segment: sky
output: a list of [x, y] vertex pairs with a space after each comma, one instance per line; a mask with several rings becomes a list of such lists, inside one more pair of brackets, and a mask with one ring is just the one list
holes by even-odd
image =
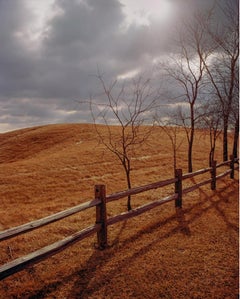
[[[28, 127], [58, 123], [86, 123], [91, 122], [91, 116], [88, 110], [78, 103], [82, 101], [87, 101], [99, 93], [100, 87], [96, 75], [100, 72], [107, 80], [126, 80], [145, 72], [153, 70], [159, 58], [166, 56], [174, 50], [174, 33], [179, 24], [180, 20], [190, 18], [196, 10], [207, 11], [211, 6], [214, 0], [40, 0], [0, 0], [0, 133]], [[221, 3], [225, 0], [216, 0]]]

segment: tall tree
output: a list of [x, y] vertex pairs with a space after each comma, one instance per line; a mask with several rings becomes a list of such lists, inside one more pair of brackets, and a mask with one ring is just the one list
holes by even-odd
[[[228, 132], [231, 113], [239, 107], [233, 107], [234, 99], [238, 98], [239, 82], [238, 78], [239, 66], [239, 15], [238, 0], [230, 0], [225, 2], [224, 6], [218, 5], [218, 10], [221, 11], [224, 19], [224, 26], [211, 26], [211, 17], [203, 22], [202, 23], [202, 28], [209, 37], [209, 39], [214, 46], [211, 55], [207, 57], [201, 56], [201, 60], [205, 67], [209, 78], [220, 104], [223, 121], [223, 159], [224, 161], [228, 160]], [[237, 117], [236, 119], [236, 131], [237, 129]]]
[[209, 141], [210, 145], [209, 156], [209, 166], [211, 167], [215, 157], [216, 142], [218, 137], [219, 137], [222, 132], [222, 122], [221, 111], [221, 107], [219, 107], [219, 104], [217, 99], [214, 100], [216, 101], [212, 100], [211, 102], [201, 106], [200, 120], [198, 124], [201, 127], [208, 130], [209, 134]]
[[173, 54], [168, 61], [161, 64], [161, 68], [165, 70], [169, 77], [171, 77], [179, 87], [178, 92], [180, 92], [179, 99], [188, 103], [189, 111], [188, 123], [186, 123], [186, 118], [181, 118], [187, 135], [188, 145], [188, 171], [193, 172], [193, 149], [195, 126], [197, 117], [196, 113], [197, 101], [201, 94], [201, 90], [204, 85], [204, 72], [205, 68], [202, 58], [203, 56], [206, 60], [209, 53], [207, 50], [207, 41], [204, 34], [204, 30], [196, 20], [197, 15], [191, 23], [185, 23], [183, 29], [178, 36], [177, 44], [179, 48], [179, 54]]
[[[146, 143], [153, 127], [150, 123], [152, 124], [153, 118], [150, 113], [156, 110], [157, 97], [151, 88], [149, 79], [144, 79], [142, 76], [132, 80], [130, 84], [119, 86], [117, 80], [108, 86], [105, 82], [103, 76], [98, 75], [98, 78], [101, 84], [105, 101], [102, 103], [90, 101], [92, 115], [97, 133], [102, 144], [112, 153], [118, 158], [124, 170], [128, 190], [132, 187], [131, 179], [132, 165], [132, 158], [136, 157], [136, 153], [135, 150]], [[103, 134], [97, 125], [97, 122], [104, 123], [107, 129], [107, 134]], [[128, 196], [127, 209], [131, 211], [131, 196]], [[120, 129], [116, 132], [115, 128], [116, 124]]]
[[238, 149], [239, 131], [239, 98], [235, 96], [234, 99], [234, 103], [232, 111], [234, 127], [234, 132], [233, 147], [232, 154], [234, 158], [237, 158], [238, 156]]

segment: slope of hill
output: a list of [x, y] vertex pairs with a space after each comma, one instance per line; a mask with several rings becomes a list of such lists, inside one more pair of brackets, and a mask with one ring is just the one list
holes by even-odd
[[50, 125], [48, 126], [44, 126], [24, 129], [11, 132], [3, 134], [0, 134], [0, 163], [15, 162], [23, 159], [35, 157], [43, 151], [45, 155], [50, 151], [56, 151], [59, 144], [61, 148], [62, 146], [68, 146], [69, 142], [73, 141], [77, 141], [79, 137], [81, 138], [88, 139], [91, 135], [91, 130], [93, 133], [93, 129], [91, 125], [86, 125], [82, 126], [76, 125]]
[[[211, 191], [207, 185], [194, 192], [184, 196], [182, 211], [175, 210], [174, 203], [169, 203], [142, 215], [109, 228], [109, 247], [104, 252], [94, 249], [95, 237], [91, 237], [51, 258], [0, 282], [0, 298], [189, 298], [236, 298], [238, 291], [238, 180], [227, 177], [217, 182], [217, 191]], [[95, 184], [107, 184], [107, 194], [126, 189], [126, 184], [122, 169], [117, 159], [100, 144], [93, 126], [89, 124], [63, 124], [31, 128], [0, 134], [0, 229], [2, 230], [49, 215], [93, 198]], [[35, 231], [0, 243], [0, 258], [2, 264], [67, 236], [95, 222], [95, 210], [89, 210]], [[137, 150], [133, 162], [132, 179], [134, 187], [173, 177], [171, 144], [165, 133], [156, 127], [148, 143]], [[195, 141], [193, 166], [195, 170], [208, 166], [208, 136], [202, 132], [197, 132]], [[133, 208], [173, 192], [172, 186], [137, 195], [133, 197]], [[177, 166], [187, 173], [187, 143], [183, 142], [177, 153]], [[119, 214], [127, 209], [125, 199], [108, 205], [108, 216]], [[221, 162], [221, 139], [218, 140], [216, 152], [216, 159]], [[178, 136], [179, 140], [184, 140], [184, 130]], [[106, 129], [103, 125], [99, 127], [105, 135]], [[187, 183], [195, 183], [197, 178]]]

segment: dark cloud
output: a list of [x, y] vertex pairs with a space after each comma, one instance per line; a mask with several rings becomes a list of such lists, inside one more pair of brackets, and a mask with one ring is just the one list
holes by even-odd
[[26, 20], [30, 21], [31, 17], [24, 4], [19, 1], [14, 1], [0, 0], [0, 44], [1, 42], [0, 51], [0, 96], [10, 96], [16, 92], [20, 93], [27, 88], [27, 82], [34, 72], [33, 67], [33, 58], [28, 47], [23, 42], [21, 33], [24, 28], [26, 28], [27, 24]]
[[96, 76], [98, 69], [110, 80], [135, 70], [142, 70], [151, 69], [154, 59], [163, 54], [171, 52], [173, 33], [177, 20], [190, 17], [196, 9], [205, 10], [212, 6], [213, 1], [203, 0], [169, 0], [175, 4], [175, 17], [164, 24], [156, 19], [149, 19], [149, 24], [131, 24], [126, 27], [126, 16], [123, 9], [124, 7], [120, 0], [56, 0], [51, 9], [58, 12], [45, 23], [39, 44], [31, 39], [31, 25], [34, 21], [34, 14], [27, 5], [25, 0], [0, 0], [0, 111], [0, 131], [17, 128], [48, 123], [81, 121], [85, 122], [90, 120], [90, 115], [84, 111], [88, 108], [77, 105], [76, 100], [88, 99], [90, 95], [99, 93], [99, 86]]

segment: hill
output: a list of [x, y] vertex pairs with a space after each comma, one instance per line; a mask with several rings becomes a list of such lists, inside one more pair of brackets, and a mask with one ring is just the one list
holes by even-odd
[[[1, 148], [0, 163], [16, 162], [20, 160], [27, 159], [34, 157], [37, 157], [40, 153], [47, 154], [60, 149], [67, 146], [73, 142], [77, 142], [79, 137], [85, 140], [89, 140], [90, 135], [91, 135], [90, 131], [94, 132], [91, 125], [50, 125], [48, 126], [43, 126], [23, 129], [3, 134], [0, 134], [0, 144]], [[58, 148], [59, 144], [61, 146]]]
[[[217, 182], [217, 191], [211, 191], [209, 186], [204, 186], [197, 191], [184, 196], [182, 211], [176, 211], [172, 202], [140, 216], [108, 228], [110, 247], [103, 251], [94, 249], [95, 237], [88, 238], [52, 258], [8, 278], [0, 283], [0, 297], [5, 298], [217, 298], [236, 298], [238, 291], [238, 179], [231, 180], [227, 177]], [[115, 157], [100, 144], [92, 124], [59, 124], [26, 129], [0, 134], [0, 198], [1, 202], [0, 219], [0, 226], [2, 230], [49, 215], [93, 198], [94, 184], [107, 184], [107, 194], [126, 189], [126, 184], [121, 166]], [[95, 218], [95, 211], [87, 211], [29, 233], [0, 243], [0, 256], [2, 264], [67, 236], [93, 223]], [[148, 143], [137, 150], [133, 162], [133, 187], [173, 177], [171, 142], [163, 131], [155, 127]], [[195, 141], [193, 166], [195, 170], [208, 166], [208, 134], [198, 130]], [[139, 206], [151, 200], [165, 196], [173, 191], [171, 187], [134, 196], [133, 207]], [[178, 151], [177, 160], [178, 167], [187, 173], [187, 145], [184, 141]], [[109, 204], [108, 215], [114, 215], [126, 210], [126, 200]], [[216, 159], [221, 162], [221, 138], [216, 150]], [[178, 136], [179, 140], [184, 140], [184, 131], [180, 131]], [[104, 135], [107, 127], [99, 126]]]

